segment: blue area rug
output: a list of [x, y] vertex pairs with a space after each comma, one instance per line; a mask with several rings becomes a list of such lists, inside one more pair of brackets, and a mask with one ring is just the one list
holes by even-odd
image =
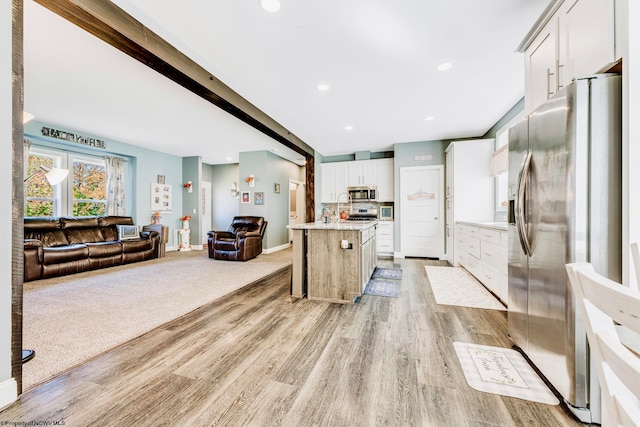
[[373, 279], [391, 279], [398, 280], [402, 279], [403, 271], [401, 268], [382, 268], [376, 267], [371, 277]]
[[399, 293], [400, 281], [396, 280], [378, 279], [371, 278], [368, 283], [365, 289], [364, 294], [371, 295], [387, 297], [398, 297]]

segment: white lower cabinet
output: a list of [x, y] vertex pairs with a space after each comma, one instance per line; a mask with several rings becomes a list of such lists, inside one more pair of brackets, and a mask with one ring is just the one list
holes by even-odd
[[456, 223], [456, 258], [458, 263], [474, 276], [488, 289], [492, 292], [506, 305], [508, 301], [508, 278], [507, 243], [507, 232], [508, 231], [480, 224], [461, 223]]
[[377, 250], [378, 254], [383, 255], [389, 255], [394, 253], [394, 221], [379, 221], [377, 227]]

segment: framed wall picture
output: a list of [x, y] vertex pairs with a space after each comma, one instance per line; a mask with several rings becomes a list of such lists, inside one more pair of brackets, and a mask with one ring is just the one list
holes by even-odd
[[160, 184], [165, 184], [165, 176], [163, 175], [158, 175], [157, 178], [157, 183]]
[[171, 213], [172, 207], [172, 200], [171, 185], [155, 183], [151, 183], [151, 211], [154, 212], [156, 211], [166, 213]]
[[248, 191], [242, 191], [240, 197], [241, 203], [250, 203], [250, 192]]
[[280, 184], [278, 183], [274, 183], [274, 193], [280, 193]]
[[254, 204], [257, 205], [263, 205], [264, 203], [264, 193], [262, 192], [255, 192], [255, 197]]

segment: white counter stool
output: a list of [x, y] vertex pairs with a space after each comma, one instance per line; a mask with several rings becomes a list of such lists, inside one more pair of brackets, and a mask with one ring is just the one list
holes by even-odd
[[640, 355], [632, 351], [621, 342], [616, 329], [616, 322], [636, 333], [640, 333], [640, 292], [622, 285], [595, 272], [591, 263], [583, 263], [566, 264], [566, 267], [572, 291], [576, 297], [577, 308], [583, 318], [593, 360], [602, 391], [602, 426], [640, 426]]

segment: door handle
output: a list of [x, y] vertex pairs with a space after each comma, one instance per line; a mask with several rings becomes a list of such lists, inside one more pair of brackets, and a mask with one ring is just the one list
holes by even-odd
[[526, 255], [530, 256], [531, 254], [530, 242], [528, 238], [528, 232], [526, 224], [526, 216], [524, 211], [524, 207], [526, 196], [526, 187], [530, 169], [532, 153], [528, 152], [524, 159], [519, 172], [516, 200], [515, 202], [516, 218], [516, 227], [518, 231], [518, 234], [521, 245]]

